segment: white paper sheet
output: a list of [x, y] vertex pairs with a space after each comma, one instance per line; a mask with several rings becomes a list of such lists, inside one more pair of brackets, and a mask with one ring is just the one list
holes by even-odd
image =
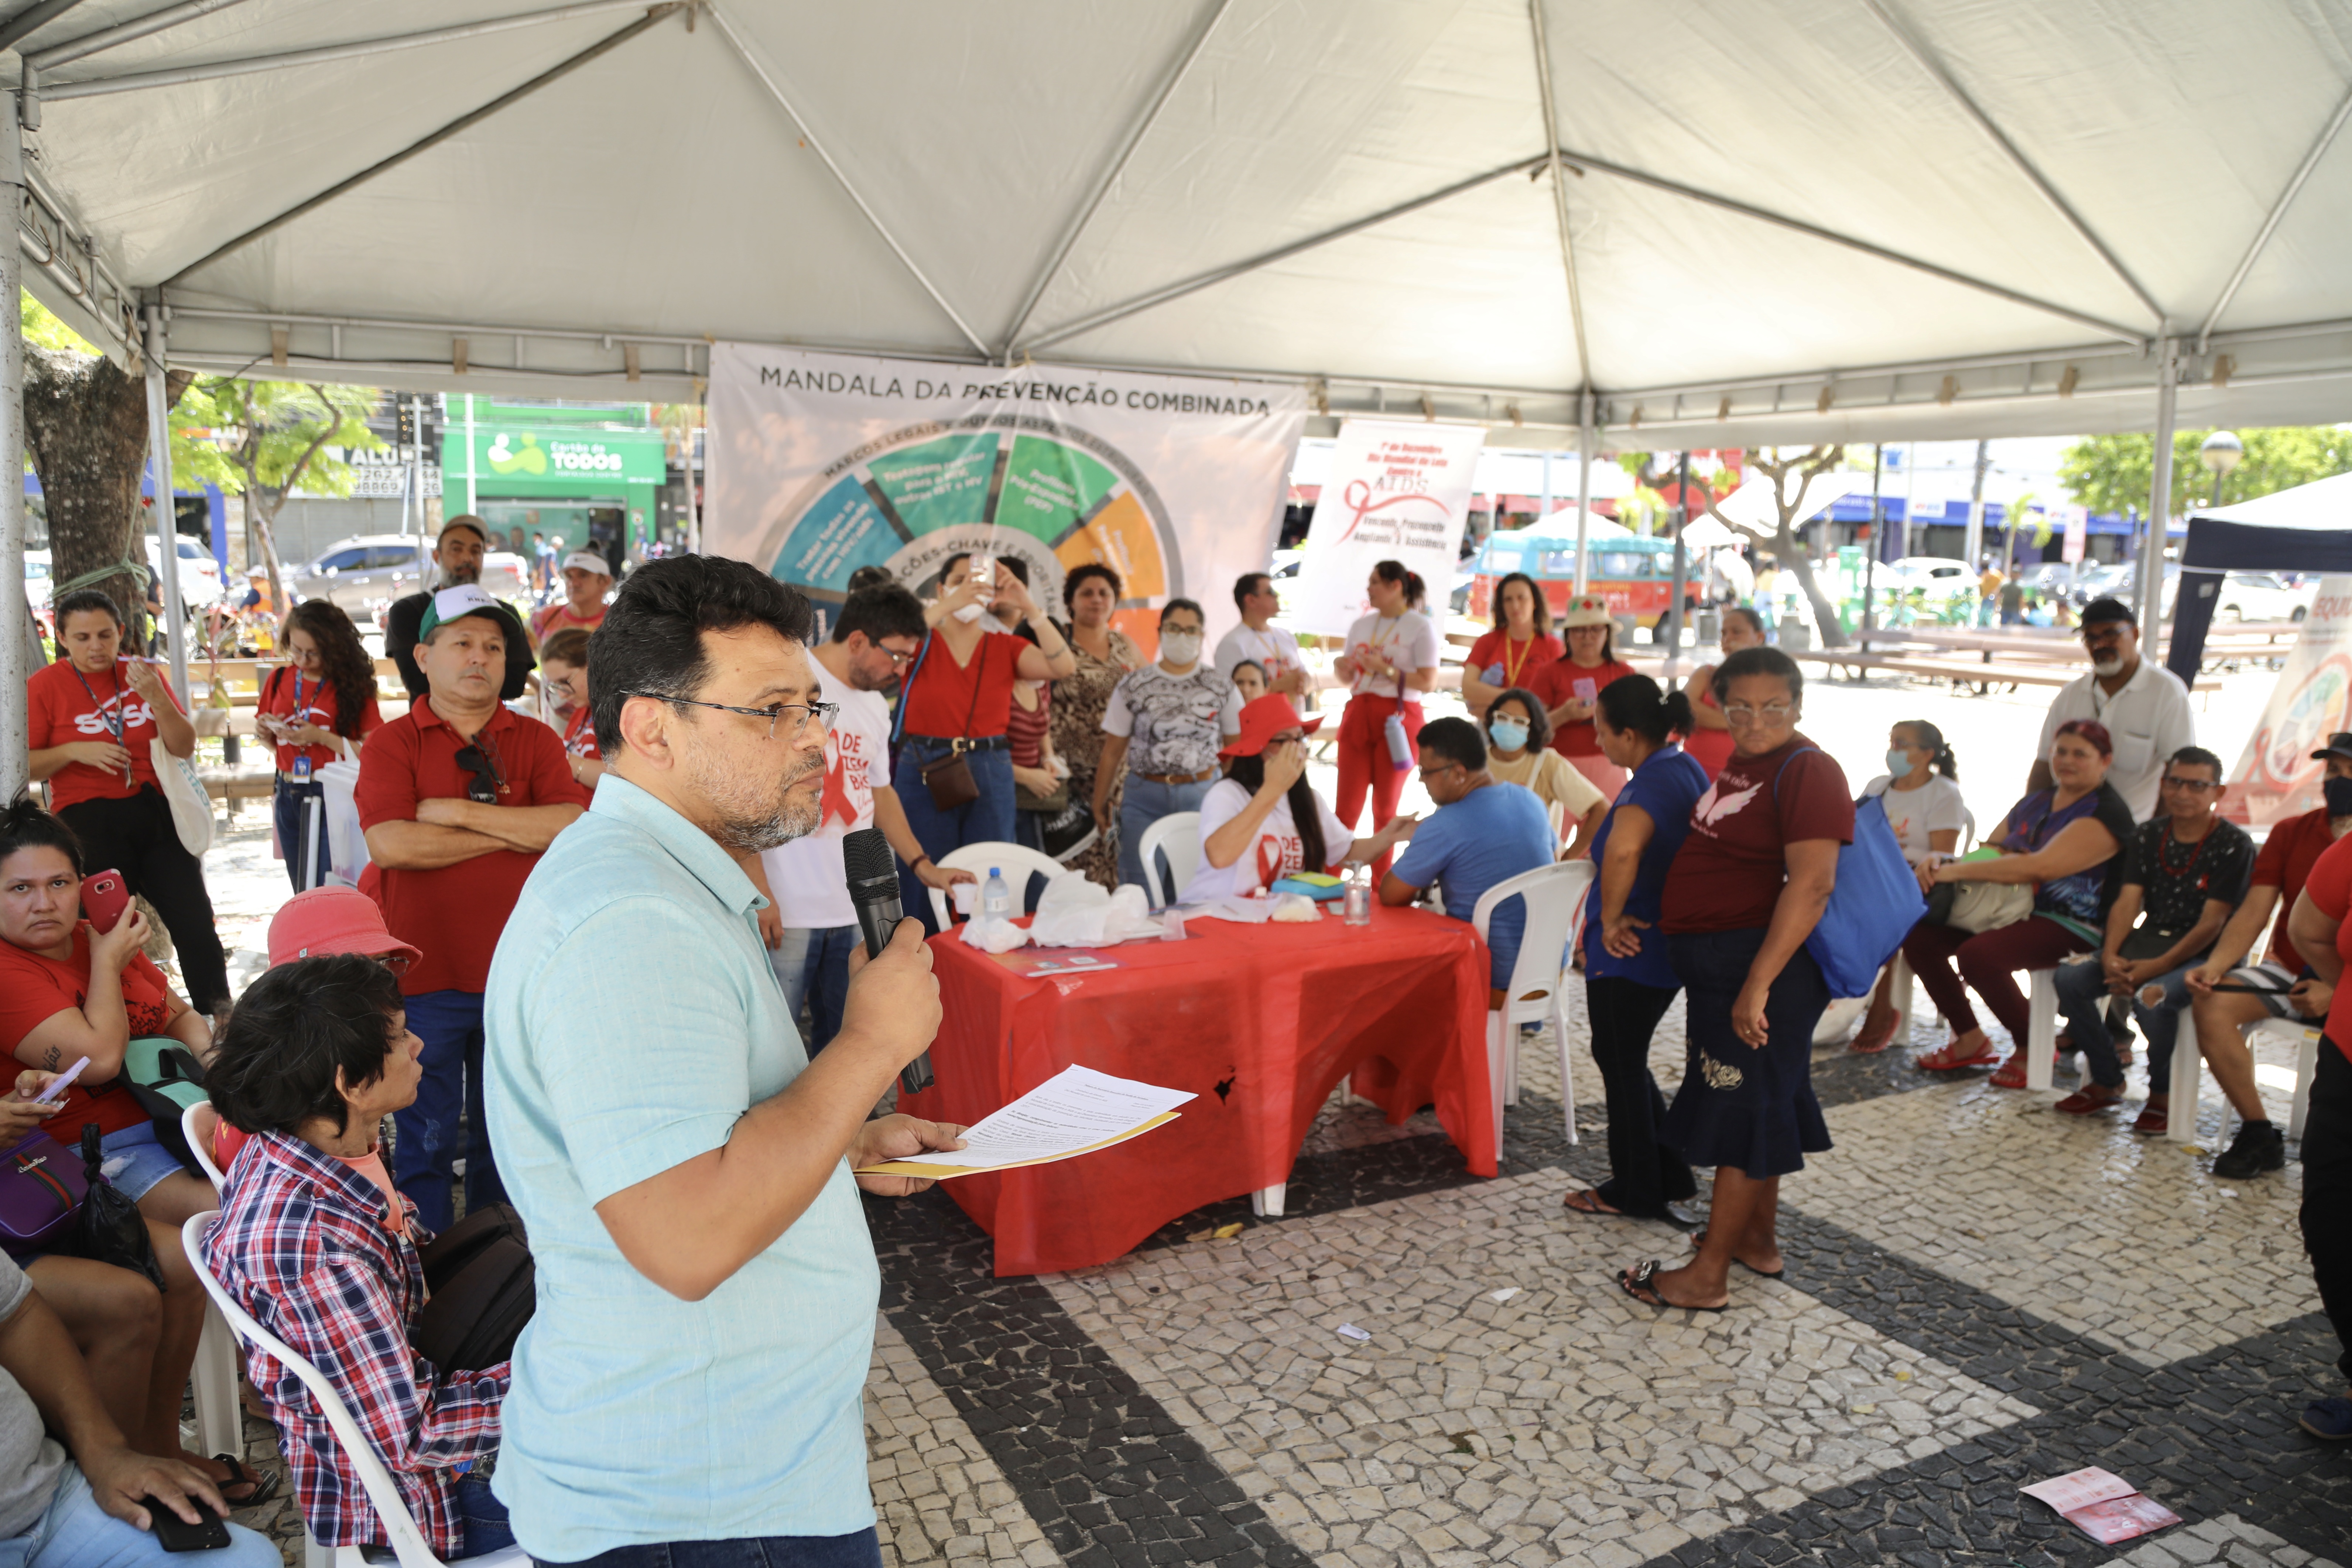
[[960, 1151], [923, 1153], [913, 1160], [926, 1165], [985, 1167], [1058, 1158], [1130, 1131], [1196, 1097], [1191, 1092], [1118, 1079], [1081, 1066], [1073, 1066], [970, 1128], [964, 1135], [968, 1147]]

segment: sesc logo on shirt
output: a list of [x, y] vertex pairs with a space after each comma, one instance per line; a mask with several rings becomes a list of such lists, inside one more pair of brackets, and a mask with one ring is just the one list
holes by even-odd
[[90, 738], [112, 740], [115, 731], [105, 715], [120, 707], [120, 722], [125, 731], [154, 723], [153, 710], [144, 700], [134, 694], [126, 694], [126, 698], [113, 698], [100, 703], [97, 709], [77, 714], [74, 721], [77, 731]]

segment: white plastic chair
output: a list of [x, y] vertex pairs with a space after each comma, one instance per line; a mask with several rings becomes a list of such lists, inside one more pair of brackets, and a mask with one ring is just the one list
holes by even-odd
[[[983, 881], [992, 868], [1008, 871], [1016, 912], [1024, 907], [1027, 878], [1019, 874], [1024, 872], [1047, 879], [1071, 869], [1041, 852], [1012, 842], [983, 841], [961, 847], [937, 859], [941, 868], [971, 870]], [[944, 889], [928, 889], [937, 927], [943, 931], [952, 925], [948, 897]]]
[[[2185, 1144], [2195, 1142], [2198, 1105], [2202, 1088], [2202, 1059], [2192, 1010], [2180, 1009], [2173, 1058], [2167, 1139]], [[2260, 1034], [2297, 1039], [2295, 1078], [2286, 1136], [2299, 1141], [2303, 1135], [2321, 1038], [2321, 1028], [2284, 1018], [2266, 1017], [2246, 1024], [2242, 1032], [2250, 1050]], [[2234, 1108], [2224, 1099], [2218, 1146], [2228, 1143]]]
[[1189, 883], [1199, 864], [1199, 812], [1174, 812], [1157, 820], [1146, 829], [1139, 844], [1139, 858], [1145, 875], [1145, 890], [1152, 909], [1160, 909], [1165, 904], [1156, 855], [1164, 853], [1168, 861], [1170, 885], [1180, 891]]
[[[236, 1343], [229, 1327], [216, 1308], [207, 1306], [191, 1374], [194, 1404], [200, 1451], [209, 1454], [226, 1453], [242, 1459], [245, 1452]], [[212, 1157], [211, 1138], [217, 1125], [217, 1114], [209, 1104], [202, 1101], [183, 1110], [182, 1131], [217, 1195], [225, 1183]]]
[[[221, 1217], [217, 1211], [193, 1216], [183, 1228], [183, 1242], [187, 1257], [215, 1304], [238, 1336], [295, 1373], [315, 1399], [359, 1478], [369, 1501], [384, 1528], [402, 1568], [443, 1568], [411, 1516], [391, 1475], [324, 1374], [260, 1327], [228, 1293], [206, 1265], [203, 1252], [205, 1238]], [[519, 1545], [467, 1561], [482, 1568], [520, 1568], [530, 1560]], [[332, 1568], [371, 1568], [362, 1547], [347, 1544], [332, 1550]], [[313, 1562], [326, 1557], [325, 1550], [310, 1543]]]
[[1498, 1160], [1502, 1153], [1504, 1107], [1518, 1102], [1517, 1053], [1520, 1025], [1549, 1021], [1553, 1027], [1559, 1056], [1560, 1095], [1567, 1141], [1578, 1142], [1570, 1047], [1561, 993], [1561, 966], [1566, 951], [1580, 932], [1586, 894], [1598, 870], [1589, 858], [1544, 866], [1493, 886], [1476, 901], [1471, 921], [1482, 942], [1487, 939], [1494, 910], [1516, 895], [1523, 899], [1525, 931], [1502, 1005], [1487, 1013], [1488, 1063]]

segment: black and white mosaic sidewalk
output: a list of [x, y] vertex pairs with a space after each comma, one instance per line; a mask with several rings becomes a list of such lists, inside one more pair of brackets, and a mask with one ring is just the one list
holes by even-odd
[[[2336, 1374], [2294, 1226], [2297, 1168], [2246, 1184], [2217, 1183], [2188, 1148], [2050, 1112], [2053, 1097], [1927, 1079], [1898, 1051], [1865, 1059], [1825, 1051], [1815, 1074], [1839, 1148], [1786, 1184], [1785, 1282], [1734, 1273], [1735, 1309], [1721, 1315], [1652, 1310], [1615, 1289], [1618, 1268], [1688, 1246], [1669, 1226], [1569, 1215], [1559, 1200], [1604, 1170], [1598, 1079], [1575, 1053], [1580, 1144], [1566, 1143], [1549, 1042], [1527, 1053], [1500, 1178], [1475, 1181], [1427, 1117], [1391, 1130], [1365, 1110], [1328, 1110], [1291, 1178], [1286, 1218], [1255, 1220], [1241, 1198], [1173, 1223], [1117, 1265], [1045, 1279], [994, 1279], [987, 1238], [940, 1194], [868, 1206], [886, 1281], [868, 1413], [875, 1483], [890, 1561], [1134, 1568], [1146, 1564], [1674, 1564], [2352, 1563], [2352, 1452], [2308, 1438], [2293, 1418]], [[2115, 1469], [2188, 1522], [2124, 1549], [2096, 1546], [2016, 1489], [2091, 1463]], [[1669, 1019], [1654, 1058], [1664, 1084], [1679, 1075], [1678, 1019]]]

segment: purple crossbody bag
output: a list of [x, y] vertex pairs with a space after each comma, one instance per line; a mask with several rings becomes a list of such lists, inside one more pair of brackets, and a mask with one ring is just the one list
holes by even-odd
[[47, 1250], [68, 1232], [88, 1194], [83, 1161], [44, 1132], [34, 1132], [0, 1157], [0, 1247], [16, 1258]]

